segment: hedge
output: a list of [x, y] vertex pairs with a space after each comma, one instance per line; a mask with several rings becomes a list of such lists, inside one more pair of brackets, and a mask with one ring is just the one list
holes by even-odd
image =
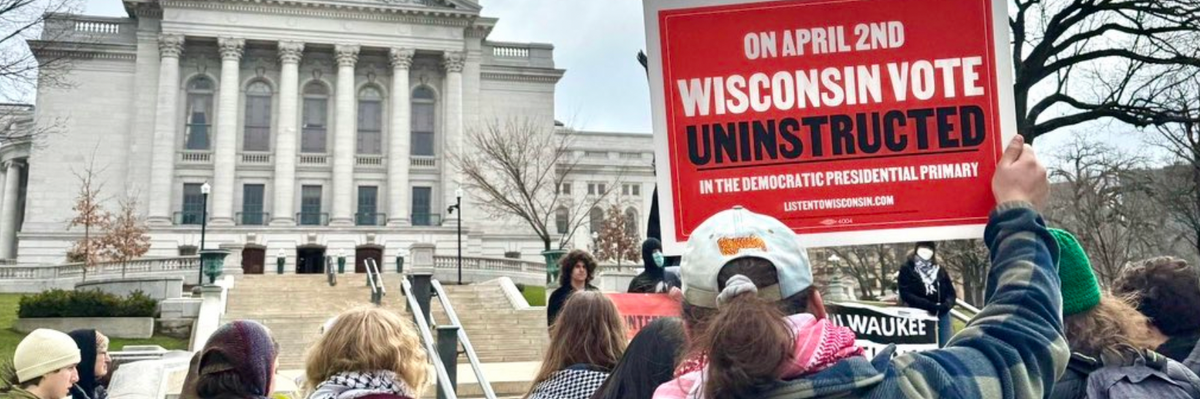
[[20, 299], [18, 314], [19, 318], [93, 317], [156, 317], [157, 301], [140, 291], [135, 291], [126, 298], [96, 290], [72, 291], [56, 289], [33, 295], [24, 296]]

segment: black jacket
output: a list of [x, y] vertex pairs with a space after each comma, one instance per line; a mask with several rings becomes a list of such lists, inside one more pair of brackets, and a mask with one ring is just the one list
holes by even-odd
[[[574, 291], [573, 285], [568, 284], [557, 289], [550, 296], [547, 306], [547, 310], [548, 326], [553, 325], [558, 315], [566, 301]], [[596, 291], [598, 288], [587, 283], [585, 289], [589, 291]]]
[[946, 314], [955, 304], [957, 295], [952, 280], [944, 267], [940, 267], [938, 273], [938, 290], [932, 294], [926, 294], [925, 286], [915, 266], [915, 261], [911, 257], [906, 264], [899, 270], [898, 287], [901, 299], [907, 306], [916, 308], [940, 315]]
[[661, 251], [661, 244], [658, 239], [649, 238], [644, 241], [642, 246], [643, 268], [643, 272], [634, 278], [630, 283], [627, 290], [628, 293], [664, 293], [669, 291], [669, 286], [665, 284], [664, 269], [656, 264], [653, 258], [653, 254], [656, 250]]
[[1172, 336], [1164, 343], [1155, 349], [1155, 351], [1167, 357], [1180, 362], [1184, 362], [1192, 352], [1200, 343], [1200, 331], [1195, 333]]

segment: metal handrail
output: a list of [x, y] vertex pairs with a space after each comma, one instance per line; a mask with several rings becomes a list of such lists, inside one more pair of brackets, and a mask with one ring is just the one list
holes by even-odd
[[371, 301], [378, 306], [382, 301], [382, 297], [386, 294], [386, 289], [384, 281], [377, 264], [373, 258], [367, 258], [364, 262], [366, 267], [367, 283], [371, 290]]
[[469, 339], [465, 330], [461, 328], [461, 324], [439, 281], [433, 280], [431, 283], [451, 325], [460, 326], [458, 330], [458, 338], [461, 343], [475, 375], [478, 383], [483, 391], [484, 397], [488, 399], [495, 399], [496, 396], [490, 384], [483, 374], [478, 357]]
[[[454, 387], [449, 378], [449, 375], [445, 366], [442, 362], [435, 348], [431, 330], [427, 322], [421, 315], [421, 308], [413, 292], [411, 283], [404, 279], [401, 282], [409, 307], [414, 310], [412, 313], [423, 339], [424, 345], [428, 355], [434, 366], [437, 374], [439, 385], [445, 388], [442, 391], [447, 399], [458, 399]], [[481, 386], [487, 386], [482, 383]]]
[[981, 310], [968, 303], [961, 299], [956, 299], [956, 306], [964, 308], [972, 313], [977, 314], [981, 312]]
[[332, 259], [329, 255], [325, 257], [326, 262], [325, 269], [327, 277], [328, 283], [331, 286], [336, 286], [337, 282], [336, 274], [333, 268]]

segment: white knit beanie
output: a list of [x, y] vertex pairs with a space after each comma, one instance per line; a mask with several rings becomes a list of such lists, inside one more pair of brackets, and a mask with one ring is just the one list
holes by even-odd
[[81, 361], [80, 349], [69, 335], [58, 331], [47, 329], [36, 329], [23, 339], [18, 345], [14, 354], [14, 361], [19, 383], [23, 383], [63, 368], [76, 365]]

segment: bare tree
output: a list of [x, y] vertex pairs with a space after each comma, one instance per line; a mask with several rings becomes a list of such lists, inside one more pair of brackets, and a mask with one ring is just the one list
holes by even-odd
[[829, 251], [837, 255], [841, 259], [833, 264], [845, 274], [855, 279], [859, 288], [860, 296], [865, 299], [876, 299], [886, 295], [894, 273], [903, 265], [903, 251], [899, 245], [879, 244], [875, 245], [868, 245], [828, 248]]
[[112, 221], [109, 230], [101, 240], [103, 244], [103, 256], [109, 260], [122, 262], [122, 277], [125, 277], [127, 262], [141, 257], [150, 249], [150, 238], [148, 234], [149, 229], [144, 220], [138, 212], [137, 195], [129, 195], [120, 201], [120, 211]]
[[88, 271], [95, 267], [96, 263], [102, 261], [104, 256], [104, 238], [94, 238], [93, 235], [106, 231], [110, 227], [112, 220], [112, 215], [102, 207], [101, 193], [104, 185], [97, 177], [104, 171], [95, 169], [95, 156], [94, 152], [83, 172], [76, 171], [74, 173], [80, 184], [75, 204], [72, 209], [76, 215], [68, 223], [68, 228], [83, 226], [84, 236], [81, 240], [76, 242], [68, 254], [68, 261], [84, 261], [84, 280]]
[[1051, 170], [1052, 179], [1057, 181], [1051, 192], [1051, 200], [1046, 213], [1047, 219], [1054, 225], [1068, 230], [1076, 236], [1087, 253], [1100, 282], [1107, 285], [1127, 262], [1156, 253], [1163, 227], [1166, 223], [1165, 216], [1154, 205], [1143, 159], [1103, 144], [1077, 139], [1059, 157], [1063, 164]]
[[940, 266], [945, 267], [952, 277], [958, 279], [963, 291], [959, 298], [977, 307], [983, 306], [987, 275], [990, 264], [989, 252], [980, 240], [956, 240], [940, 242], [938, 246], [937, 257]]
[[[74, 60], [72, 52], [97, 41], [94, 34], [74, 32], [64, 28], [66, 24], [56, 24], [52, 22], [65, 21], [64, 16], [78, 12], [84, 3], [79, 0], [0, 0], [0, 103], [30, 103], [38, 88], [64, 88], [73, 85], [68, 76]], [[54, 116], [39, 118], [36, 123], [25, 123], [26, 118], [31, 122], [34, 116], [30, 107], [7, 105], [0, 107], [0, 142], [24, 139], [33, 139], [60, 131], [66, 124], [65, 118]], [[22, 124], [20, 129], [10, 128], [14, 122]]]
[[1102, 118], [1111, 118], [1140, 127], [1197, 119], [1181, 114], [1164, 101], [1164, 95], [1181, 82], [1200, 72], [1200, 1], [1194, 0], [1011, 0], [1009, 25], [1012, 33], [1015, 74], [1014, 90], [1018, 129], [1030, 144], [1038, 137], [1055, 130]]
[[[482, 194], [483, 201], [478, 205], [494, 217], [515, 217], [526, 223], [543, 242], [545, 251], [551, 250], [552, 239], [559, 236], [557, 249], [566, 247], [580, 227], [588, 220], [588, 211], [602, 203], [612, 190], [608, 190], [580, 199], [562, 193], [559, 188], [575, 175], [579, 162], [573, 155], [570, 147], [575, 137], [572, 131], [555, 132], [552, 126], [540, 124], [530, 119], [514, 119], [504, 122], [492, 121], [477, 129], [470, 129], [467, 134], [468, 149], [461, 154], [452, 154], [452, 160], [466, 178], [464, 184], [474, 191]], [[561, 208], [566, 210], [566, 234], [557, 234], [555, 219]], [[620, 175], [607, 187], [614, 187]]]
[[610, 206], [596, 240], [596, 250], [594, 254], [598, 260], [607, 261], [616, 261], [619, 267], [626, 260], [636, 262], [641, 258], [639, 241], [636, 232], [631, 232], [628, 225], [629, 221], [622, 210], [622, 205], [614, 201]]
[[[1182, 231], [1181, 237], [1190, 245], [1193, 257], [1200, 256], [1200, 123], [1188, 121], [1157, 126], [1158, 146], [1171, 154], [1171, 165], [1154, 174], [1155, 183], [1154, 188], [1155, 198], [1165, 211], [1170, 215], [1175, 227]], [[1173, 97], [1173, 101], [1185, 119], [1194, 119], [1200, 116], [1200, 77], [1178, 87]]]

